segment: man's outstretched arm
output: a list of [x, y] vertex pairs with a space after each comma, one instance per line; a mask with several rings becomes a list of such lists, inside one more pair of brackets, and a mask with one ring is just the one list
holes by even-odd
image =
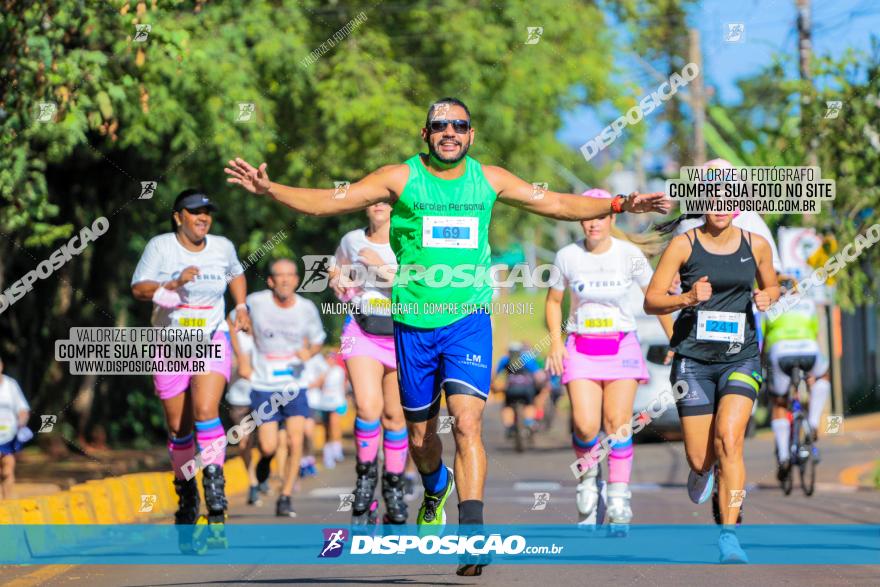
[[266, 169], [266, 163], [261, 164], [259, 168], [255, 168], [241, 158], [230, 160], [224, 171], [229, 177], [226, 182], [239, 185], [249, 192], [259, 195], [268, 194], [274, 199], [303, 214], [318, 216], [327, 216], [358, 211], [380, 202], [393, 203], [408, 179], [408, 167], [404, 164], [384, 166], [355, 183], [334, 189], [318, 189], [291, 187], [270, 181]]
[[[567, 194], [538, 189], [503, 168], [491, 166], [484, 166], [484, 171], [487, 179], [495, 190], [500, 201], [540, 215], [560, 220], [586, 220], [600, 218], [612, 213], [611, 200], [594, 198], [571, 194]], [[668, 213], [671, 207], [671, 202], [663, 193], [641, 194], [634, 192], [627, 197], [623, 204], [622, 211], [638, 213], [653, 212]]]

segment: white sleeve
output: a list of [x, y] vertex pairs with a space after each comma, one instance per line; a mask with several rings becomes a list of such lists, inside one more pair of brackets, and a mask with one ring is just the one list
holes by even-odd
[[235, 247], [232, 242], [227, 239], [225, 239], [227, 246], [226, 260], [227, 262], [227, 274], [232, 278], [236, 277], [239, 275], [243, 274], [244, 271], [236, 252]]
[[7, 376], [12, 394], [12, 399], [15, 406], [15, 412], [26, 411], [30, 411], [29, 405], [17, 381]]
[[309, 306], [308, 310], [309, 316], [308, 333], [307, 331], [308, 338], [311, 344], [323, 344], [327, 336], [324, 330], [320, 315], [314, 303], [309, 300]]
[[345, 375], [342, 369], [336, 365], [333, 365], [330, 369], [325, 380], [323, 390], [326, 392], [333, 393], [344, 394]]
[[162, 262], [166, 257], [160, 249], [159, 244], [159, 237], [153, 237], [147, 244], [136, 267], [135, 271], [132, 278], [131, 285], [144, 281], [160, 281], [160, 276]]
[[342, 238], [334, 255], [337, 265], [346, 265], [351, 264], [352, 260], [349, 252], [350, 246], [349, 244], [351, 239], [350, 236], [351, 233], [346, 233]]
[[641, 250], [636, 246], [632, 244], [629, 262], [633, 278], [640, 288], [647, 288], [653, 275], [653, 270], [647, 258]]
[[564, 249], [560, 249], [555, 256], [553, 264], [556, 268], [558, 272], [558, 278], [554, 280], [550, 287], [555, 290], [560, 291], [565, 291], [568, 283], [568, 279], [566, 275], [567, 263], [566, 265], [564, 257], [562, 253]]

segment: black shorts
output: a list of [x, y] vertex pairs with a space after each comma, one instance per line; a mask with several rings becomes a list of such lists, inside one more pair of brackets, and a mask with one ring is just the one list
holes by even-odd
[[505, 407], [512, 407], [516, 404], [530, 405], [533, 404], [537, 393], [528, 394], [524, 394], [508, 395], [506, 392], [504, 402]]
[[741, 395], [754, 401], [762, 382], [760, 356], [733, 363], [713, 363], [676, 355], [672, 364], [670, 380], [674, 387], [680, 380], [687, 384], [687, 393], [676, 401], [680, 417], [714, 414], [722, 396], [730, 394]]

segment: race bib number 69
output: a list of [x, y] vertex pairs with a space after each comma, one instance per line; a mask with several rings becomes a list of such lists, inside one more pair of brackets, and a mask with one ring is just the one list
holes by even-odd
[[474, 217], [424, 216], [423, 221], [423, 235], [422, 246], [428, 248], [459, 248], [476, 249], [478, 245], [479, 219]]

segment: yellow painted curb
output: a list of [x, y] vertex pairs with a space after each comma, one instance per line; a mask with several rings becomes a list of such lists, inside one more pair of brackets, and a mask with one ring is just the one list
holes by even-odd
[[112, 524], [116, 523], [116, 517], [112, 509], [110, 496], [106, 486], [100, 482], [94, 483], [83, 483], [72, 486], [69, 490], [73, 493], [79, 492], [90, 495], [94, 513], [94, 523], [99, 524]]
[[77, 524], [92, 524], [96, 523], [96, 518], [92, 502], [92, 498], [90, 494], [85, 492], [73, 492], [68, 492], [69, 498], [69, 510], [72, 523]]
[[839, 480], [841, 484], [857, 487], [863, 486], [868, 487], [871, 485], [866, 485], [860, 484], [860, 478], [865, 474], [874, 469], [877, 465], [877, 461], [870, 461], [870, 462], [854, 465], [846, 468], [839, 473]]
[[36, 498], [41, 507], [44, 512], [44, 519], [46, 524], [71, 524], [72, 520], [70, 510], [71, 495], [65, 491], [50, 495]]
[[109, 498], [110, 507], [115, 519], [116, 523], [132, 523], [134, 520], [134, 507], [130, 502], [126, 493], [123, 482], [117, 478], [108, 478], [100, 480], [89, 480], [86, 485], [103, 485]]

